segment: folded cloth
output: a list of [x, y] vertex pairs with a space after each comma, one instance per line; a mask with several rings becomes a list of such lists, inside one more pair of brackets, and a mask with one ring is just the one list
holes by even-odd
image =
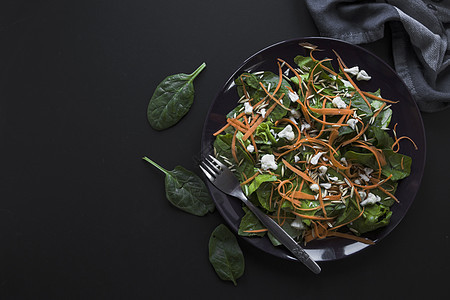
[[450, 0], [434, 0], [430, 1], [412, 0], [359, 1], [355, 0], [305, 0], [312, 17], [321, 35], [339, 39], [356, 44], [373, 42], [383, 37], [386, 23], [392, 32], [392, 47], [395, 69], [410, 90], [421, 111], [432, 112], [442, 110], [450, 105]]

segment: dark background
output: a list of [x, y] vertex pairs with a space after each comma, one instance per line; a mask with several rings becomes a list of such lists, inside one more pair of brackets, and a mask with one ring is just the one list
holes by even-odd
[[[297, 37], [319, 35], [303, 1], [199, 1], [147, 0], [63, 1], [2, 0], [0, 4], [0, 299], [7, 299], [205, 299], [256, 299], [381, 298], [435, 296], [448, 289], [449, 255], [449, 203], [448, 162], [450, 110], [431, 114], [422, 114], [427, 134], [427, 162], [421, 188], [407, 215], [395, 230], [377, 245], [340, 261], [321, 263], [322, 273], [316, 276], [301, 265], [267, 255], [240, 240], [246, 261], [246, 270], [237, 287], [218, 279], [208, 260], [208, 240], [213, 229], [223, 221], [218, 212], [200, 218], [175, 209], [165, 199], [163, 174], [140, 159], [145, 154], [170, 170], [179, 164], [200, 174], [195, 159], [199, 154], [202, 127], [210, 104], [221, 87], [242, 61], [258, 50], [276, 42]], [[156, 85], [167, 75], [181, 72], [190, 73], [204, 61], [208, 65], [195, 81], [196, 92], [194, 104], [190, 112], [178, 125], [162, 132], [154, 131], [146, 121], [146, 107]], [[388, 28], [384, 39], [364, 46], [392, 65], [391, 48]]]

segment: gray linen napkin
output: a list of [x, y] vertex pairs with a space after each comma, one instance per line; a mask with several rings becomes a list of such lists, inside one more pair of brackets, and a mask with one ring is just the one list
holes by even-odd
[[432, 112], [442, 110], [450, 105], [450, 0], [435, 0], [431, 1], [413, 0], [360, 1], [356, 0], [305, 0], [308, 8], [321, 35], [339, 39], [356, 44], [373, 42], [383, 37], [385, 24], [387, 24], [392, 32], [392, 44], [395, 69], [410, 90], [421, 111]]

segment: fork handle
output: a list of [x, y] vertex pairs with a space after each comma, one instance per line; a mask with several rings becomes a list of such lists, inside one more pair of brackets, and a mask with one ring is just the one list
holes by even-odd
[[307, 252], [283, 229], [271, 218], [264, 213], [259, 209], [249, 200], [243, 195], [239, 197], [246, 205], [257, 217], [261, 222], [279, 242], [285, 246], [297, 259], [308, 267], [312, 271], [316, 274], [320, 273], [321, 269], [319, 265], [313, 260], [311, 258]]

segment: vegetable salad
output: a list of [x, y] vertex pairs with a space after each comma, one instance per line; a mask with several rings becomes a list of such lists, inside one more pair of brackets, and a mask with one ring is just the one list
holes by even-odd
[[[316, 59], [314, 55], [318, 48], [310, 44], [302, 44], [309, 56], [296, 56], [291, 64], [281, 59], [275, 61], [279, 72], [261, 71], [241, 74], [235, 80], [239, 99], [237, 105], [226, 117], [226, 125], [215, 133], [214, 153], [217, 158], [229, 166], [238, 178], [245, 193], [251, 201], [280, 224], [291, 236], [304, 243], [333, 236], [352, 239], [367, 243], [374, 243], [361, 235], [387, 225], [392, 215], [391, 206], [398, 202], [395, 193], [398, 181], [408, 176], [411, 169], [411, 158], [399, 153], [399, 140], [406, 140], [415, 143], [406, 136], [396, 137], [395, 126], [389, 129], [392, 113], [390, 106], [398, 101], [382, 98], [379, 90], [375, 92], [362, 91], [358, 86], [358, 81], [371, 80], [370, 75], [358, 66], [347, 66], [336, 52], [334, 58]], [[239, 234], [243, 236], [263, 236], [267, 234], [275, 246], [280, 244], [248, 209], [244, 208], [245, 214], [240, 223]], [[333, 69], [333, 59], [337, 67]]]

